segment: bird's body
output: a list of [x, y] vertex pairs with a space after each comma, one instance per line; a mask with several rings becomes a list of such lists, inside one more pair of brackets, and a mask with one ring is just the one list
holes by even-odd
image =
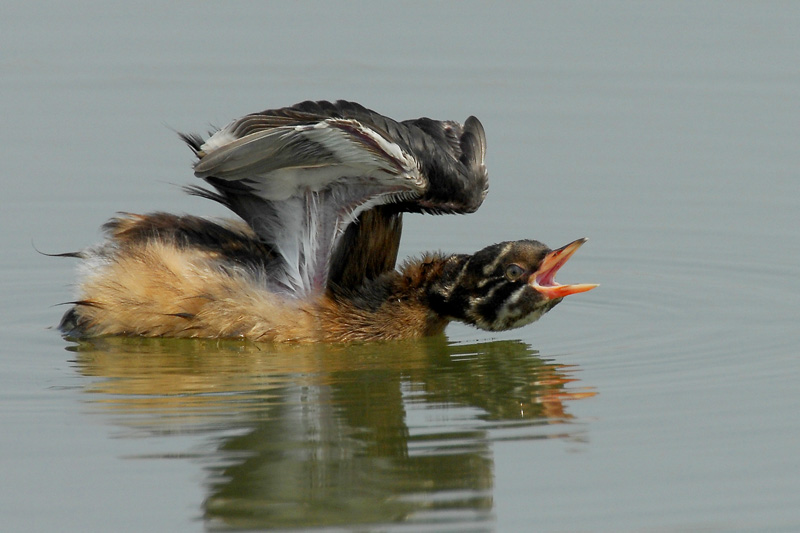
[[441, 256], [430, 256], [399, 271], [390, 270], [345, 295], [343, 290], [336, 295], [325, 291], [299, 297], [266, 289], [266, 276], [276, 260], [246, 225], [232, 221], [215, 222], [195, 217], [157, 213], [144, 216], [129, 215], [116, 218], [105, 226], [110, 240], [87, 253], [88, 259], [81, 288], [88, 298], [65, 316], [61, 327], [66, 333], [98, 335], [131, 335], [177, 337], [242, 337], [254, 340], [307, 342], [312, 341], [342, 341], [411, 338], [441, 332], [447, 322], [436, 316], [425, 307], [425, 289], [434, 273], [442, 269], [446, 260]]
[[186, 337], [240, 337], [256, 340], [307, 342], [314, 341], [340, 342], [411, 338], [440, 333], [450, 320], [460, 320], [489, 330], [510, 329], [536, 320], [565, 296], [594, 286], [555, 284], [553, 274], [583, 241], [554, 251], [535, 241], [516, 241], [493, 245], [473, 255], [430, 254], [395, 268], [403, 212], [460, 213], [475, 211], [488, 190], [484, 159], [486, 143], [482, 125], [472, 117], [463, 124], [420, 119], [399, 123], [352, 103], [305, 102], [296, 106], [249, 115], [233, 122], [204, 141], [196, 136], [183, 136], [199, 157], [195, 172], [217, 190], [190, 188], [193, 193], [219, 201], [237, 213], [244, 221], [218, 221], [160, 213], [118, 216], [106, 225], [107, 240], [98, 246], [73, 254], [84, 259], [79, 299], [62, 320], [61, 329], [70, 336], [127, 335]]

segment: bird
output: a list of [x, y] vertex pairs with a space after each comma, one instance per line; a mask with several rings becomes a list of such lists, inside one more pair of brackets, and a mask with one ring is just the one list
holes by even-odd
[[159, 212], [144, 214], [120, 213], [104, 225], [105, 241], [80, 251], [61, 254], [82, 259], [78, 296], [60, 322], [60, 332], [70, 338], [116, 335], [159, 337], [233, 338], [277, 342], [351, 342], [411, 339], [440, 334], [451, 321], [460, 321], [488, 331], [510, 330], [534, 322], [566, 296], [594, 289], [596, 284], [558, 284], [554, 275], [587, 239], [579, 239], [554, 250], [534, 239], [495, 243], [472, 254], [427, 253], [396, 266], [404, 213], [467, 214], [479, 209], [488, 191], [485, 130], [477, 118], [470, 116], [463, 123], [426, 118], [396, 121], [356, 103], [341, 101], [309, 101], [247, 115], [204, 137], [196, 134], [179, 134], [195, 155], [194, 174], [213, 188], [187, 186], [188, 193], [222, 203], [240, 218], [216, 219]]

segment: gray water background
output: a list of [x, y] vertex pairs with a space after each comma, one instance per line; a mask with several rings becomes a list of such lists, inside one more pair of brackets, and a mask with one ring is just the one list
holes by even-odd
[[[0, 181], [0, 464], [0, 530], [5, 531], [190, 531], [225, 528], [387, 531], [791, 531], [800, 529], [800, 357], [800, 180], [800, 4], [790, 2], [362, 3], [107, 3], [6, 4], [0, 24]], [[310, 99], [352, 99], [397, 119], [425, 116], [461, 120], [474, 113], [488, 130], [490, 193], [480, 212], [462, 217], [407, 216], [401, 256], [436, 249], [466, 253], [503, 239], [536, 238], [556, 247], [584, 235], [591, 239], [559, 274], [561, 281], [601, 283], [597, 290], [569, 298], [537, 324], [497, 335], [452, 324], [444, 338], [391, 346], [280, 348], [228, 343], [116, 340], [76, 347], [52, 330], [73, 294], [74, 263], [37, 254], [77, 250], [100, 239], [99, 226], [117, 211], [167, 211], [224, 216], [223, 208], [181, 193], [179, 186], [192, 183], [191, 156], [173, 131], [203, 131], [249, 112]]]

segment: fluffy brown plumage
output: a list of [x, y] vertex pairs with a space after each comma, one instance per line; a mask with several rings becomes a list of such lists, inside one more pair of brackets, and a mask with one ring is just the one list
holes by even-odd
[[[250, 229], [234, 222], [216, 223], [195, 217], [182, 217], [160, 213], [146, 216], [127, 215], [114, 219], [106, 225], [108, 241], [98, 248], [84, 253], [90, 264], [81, 285], [81, 300], [62, 320], [61, 330], [74, 335], [129, 335], [183, 337], [242, 337], [254, 340], [289, 341], [345, 341], [411, 338], [441, 332], [447, 322], [425, 307], [425, 289], [441, 270], [446, 258], [431, 256], [410, 264], [399, 272], [388, 273], [354, 293], [325, 294], [299, 299], [265, 290], [263, 270], [275, 259], [257, 254], [265, 251]], [[225, 239], [212, 242], [207, 239], [211, 234]]]
[[62, 320], [61, 330], [72, 336], [127, 335], [181, 337], [239, 337], [259, 341], [298, 342], [338, 342], [407, 339], [440, 333], [451, 320], [459, 320], [489, 330], [511, 329], [532, 322], [560, 302], [564, 295], [590, 289], [591, 285], [557, 285], [551, 278], [582, 240], [555, 251], [535, 241], [513, 241], [492, 245], [472, 255], [429, 254], [352, 288], [340, 288], [304, 298], [296, 298], [266, 290], [264, 273], [276, 259], [247, 226], [237, 222], [213, 222], [202, 218], [159, 213], [148, 215], [126, 215], [113, 219], [105, 227], [109, 239], [99, 247], [81, 253], [87, 263], [81, 286], [81, 298]]

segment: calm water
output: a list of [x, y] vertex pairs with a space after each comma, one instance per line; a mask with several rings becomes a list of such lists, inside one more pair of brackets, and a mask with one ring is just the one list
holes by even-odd
[[[800, 273], [800, 6], [795, 3], [543, 3], [491, 9], [478, 3], [400, 4], [173, 4], [161, 11], [135, 3], [5, 7], [0, 29], [0, 97], [3, 195], [0, 199], [0, 357], [0, 530], [5, 531], [188, 531], [230, 529], [313, 529], [329, 531], [800, 531]], [[352, 98], [393, 117], [480, 118], [488, 131], [491, 192], [480, 212], [466, 217], [408, 217], [402, 255], [437, 249], [466, 253], [502, 239], [535, 238], [556, 246], [586, 235], [591, 238], [559, 276], [565, 281], [602, 283], [596, 291], [569, 298], [536, 325], [496, 335], [453, 324], [445, 336], [418, 342], [352, 346], [279, 347], [235, 342], [108, 339], [78, 345], [63, 340], [53, 329], [72, 294], [74, 263], [36, 253], [76, 250], [99, 239], [98, 227], [116, 211], [168, 211], [223, 215], [221, 207], [182, 194], [178, 186], [192, 182], [191, 155], [172, 130], [204, 131], [247, 112], [290, 104], [308, 98]]]

